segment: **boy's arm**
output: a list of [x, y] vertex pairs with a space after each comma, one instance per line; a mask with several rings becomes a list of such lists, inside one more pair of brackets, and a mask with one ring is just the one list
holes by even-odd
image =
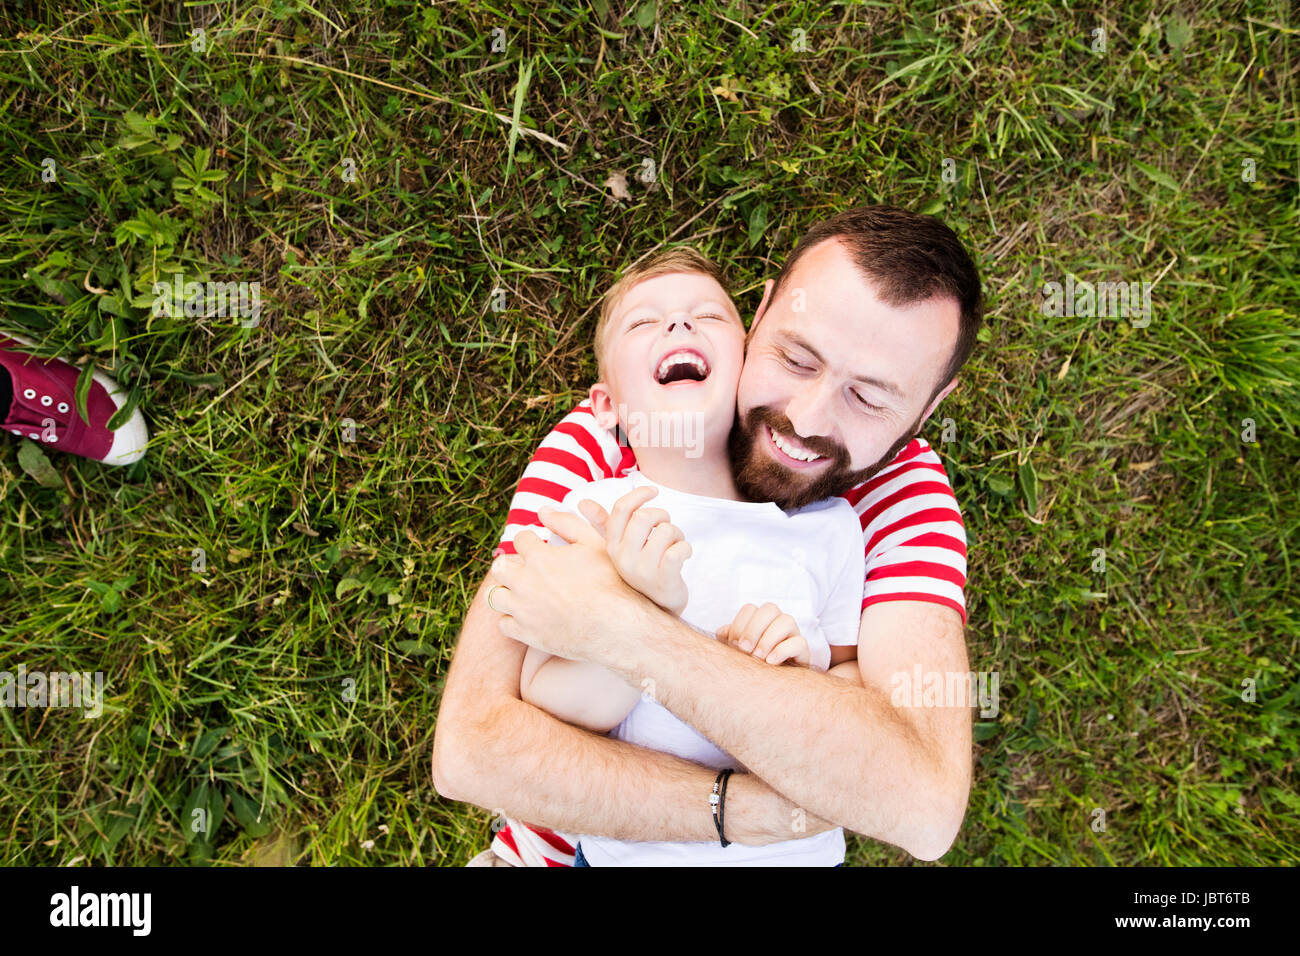
[[[856, 658], [857, 650], [856, 646], [838, 646], [832, 648], [832, 666], [825, 672], [830, 676], [852, 681], [860, 686], [864, 686], [861, 670]], [[841, 659], [837, 661], [837, 657]]]
[[523, 700], [565, 721], [599, 733], [606, 733], [619, 724], [634, 707], [639, 696], [638, 691], [603, 666], [551, 656], [530, 647], [526, 653], [521, 675], [521, 696]]
[[849, 662], [856, 662], [857, 656], [857, 649], [856, 645], [835, 645], [831, 647], [831, 655], [830, 664], [832, 668], [842, 663]]
[[532, 647], [528, 647], [525, 653], [521, 669], [520, 682], [521, 695], [528, 690], [534, 677], [543, 664], [552, 659], [554, 656]]

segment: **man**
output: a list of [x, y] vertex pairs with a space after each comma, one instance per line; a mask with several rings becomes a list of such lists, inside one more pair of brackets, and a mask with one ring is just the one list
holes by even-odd
[[[604, 552], [600, 527], [629, 520], [627, 513], [539, 516], [573, 547], [553, 548], [523, 526], [540, 521], [529, 508], [546, 484], [524, 473], [493, 570], [471, 603], [443, 696], [435, 739], [432, 774], [439, 793], [556, 830], [634, 840], [705, 841], [719, 838], [711, 804], [713, 770], [569, 726], [519, 700], [519, 674], [525, 643], [552, 654], [606, 666], [637, 687], [653, 681], [654, 699], [740, 761], [751, 772], [732, 776], [725, 797], [725, 839], [756, 845], [820, 833], [838, 825], [901, 847], [919, 859], [936, 860], [952, 845], [964, 814], [971, 780], [970, 712], [966, 706], [896, 707], [890, 702], [896, 674], [968, 673], [964, 625], [965, 535], [939, 458], [914, 434], [957, 383], [956, 374], [973, 347], [982, 312], [978, 272], [954, 234], [937, 220], [890, 207], [862, 207], [833, 217], [810, 230], [766, 292], [750, 329], [738, 392], [733, 454], [738, 487], [755, 500], [773, 500], [786, 509], [842, 493], [860, 515], [868, 565], [857, 653], [863, 687], [800, 668], [773, 668], [699, 634], [622, 583]], [[586, 481], [631, 464], [583, 421], [581, 404], [547, 440], [566, 428], [590, 464]], [[534, 461], [562, 462], [544, 443]], [[568, 489], [560, 486], [540, 495], [558, 501]], [[577, 488], [584, 469], [570, 465]]]

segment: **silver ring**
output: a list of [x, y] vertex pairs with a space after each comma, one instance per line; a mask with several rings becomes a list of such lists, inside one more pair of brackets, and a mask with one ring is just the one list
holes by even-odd
[[493, 593], [498, 589], [504, 588], [506, 586], [498, 584], [489, 589], [486, 599], [486, 602], [492, 610], [498, 613], [505, 613], [503, 610], [498, 608], [493, 604], [492, 599]]

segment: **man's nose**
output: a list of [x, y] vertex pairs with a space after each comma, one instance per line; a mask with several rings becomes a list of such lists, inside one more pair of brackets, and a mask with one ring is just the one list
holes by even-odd
[[832, 430], [833, 418], [829, 404], [833, 399], [833, 387], [823, 380], [819, 380], [800, 390], [787, 404], [785, 413], [797, 436], [816, 437], [829, 435]]

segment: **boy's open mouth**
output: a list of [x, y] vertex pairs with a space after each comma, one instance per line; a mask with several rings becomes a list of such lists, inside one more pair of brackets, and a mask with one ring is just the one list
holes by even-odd
[[707, 379], [711, 371], [708, 362], [700, 352], [692, 348], [679, 348], [671, 351], [662, 357], [656, 369], [655, 379], [659, 385], [667, 385], [682, 382], [702, 382]]

